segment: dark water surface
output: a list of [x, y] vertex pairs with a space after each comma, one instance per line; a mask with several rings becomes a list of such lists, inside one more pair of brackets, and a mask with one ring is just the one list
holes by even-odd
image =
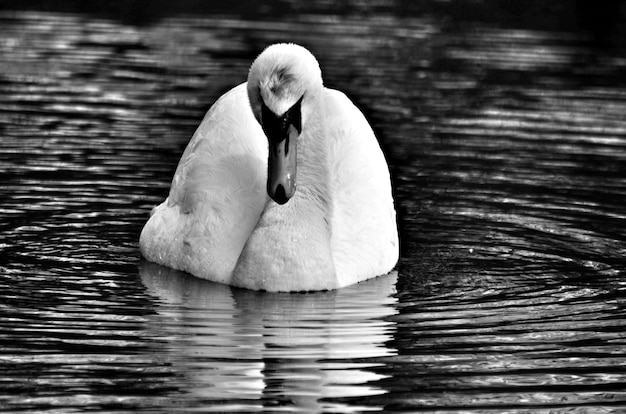
[[[604, 12], [582, 1], [521, 9], [491, 1], [464, 2], [460, 9], [435, 0], [411, 7], [350, 2], [345, 7], [278, 2], [236, 15], [239, 4], [193, 15], [171, 7], [165, 11], [141, 2], [112, 2], [112, 13], [86, 13], [73, 1], [61, 13], [48, 7], [0, 11], [0, 409], [15, 411], [256, 411], [349, 412], [374, 410], [507, 412], [556, 411], [623, 412], [626, 408], [626, 69], [624, 7]], [[141, 261], [136, 240], [152, 206], [163, 200], [181, 152], [208, 107], [226, 90], [244, 80], [251, 60], [269, 43], [292, 40], [308, 47], [320, 60], [327, 85], [344, 90], [366, 112], [386, 152], [392, 170], [402, 237], [402, 257], [397, 274], [334, 292], [310, 294], [263, 294], [212, 284]]]

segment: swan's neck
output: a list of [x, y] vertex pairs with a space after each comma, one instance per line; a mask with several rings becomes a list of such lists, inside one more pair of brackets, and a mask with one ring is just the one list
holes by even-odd
[[330, 239], [331, 195], [329, 185], [329, 150], [323, 121], [322, 105], [314, 113], [314, 118], [309, 120], [308, 127], [298, 139], [297, 148], [297, 167], [296, 182], [297, 188], [293, 197], [285, 205], [279, 205], [269, 199], [261, 216], [259, 226], [275, 226], [285, 232], [298, 234], [306, 228], [314, 229], [319, 237], [326, 236]]
[[[296, 290], [329, 289], [337, 286], [335, 269], [330, 246], [331, 234], [332, 196], [330, 186], [329, 167], [330, 161], [326, 130], [323, 123], [324, 113], [320, 95], [317, 110], [313, 111], [298, 140], [297, 149], [296, 193], [284, 206], [269, 200], [254, 231], [245, 246], [234, 274], [234, 283], [249, 288], [260, 288], [261, 284], [272, 290], [295, 290], [290, 283], [292, 279], [301, 285], [304, 277], [311, 282]], [[261, 279], [257, 285], [251, 285], [250, 275], [256, 272]]]
[[[330, 166], [328, 141], [327, 140], [326, 127], [323, 121], [325, 119], [323, 106], [318, 104], [318, 110], [313, 113], [313, 118], [308, 120], [308, 127], [303, 133], [298, 142], [297, 165], [297, 175], [296, 179], [297, 189], [292, 199], [284, 206], [289, 213], [294, 214], [294, 220], [299, 221], [306, 217], [302, 214], [313, 214], [307, 221], [312, 224], [315, 220], [317, 226], [321, 226], [330, 235], [330, 227], [329, 220], [332, 208], [329, 170]], [[267, 207], [272, 208], [277, 205], [270, 202]]]

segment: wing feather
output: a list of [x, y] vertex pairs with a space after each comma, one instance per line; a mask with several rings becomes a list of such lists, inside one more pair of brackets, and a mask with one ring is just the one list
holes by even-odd
[[154, 210], [140, 237], [140, 246], [143, 254], [149, 260], [192, 273], [197, 276], [227, 284], [245, 242], [256, 225], [267, 199], [265, 188], [266, 182], [267, 142], [260, 126], [253, 116], [247, 97], [246, 85], [242, 84], [223, 95], [209, 110], [183, 153], [173, 179], [168, 199]]

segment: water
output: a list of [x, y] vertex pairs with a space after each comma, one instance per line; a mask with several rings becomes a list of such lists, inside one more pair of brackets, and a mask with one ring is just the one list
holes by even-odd
[[[459, 7], [435, 1], [407, 7], [386, 2], [302, 5], [296, 2], [189, 8], [136, 1], [90, 10], [82, 5], [26, 2], [19, 9], [0, 12], [0, 408], [16, 412], [129, 411], [265, 411], [337, 412], [434, 410], [488, 412], [569, 411], [620, 412], [626, 409], [626, 169], [626, 96], [623, 9], [614, 1], [606, 12], [585, 2], [530, 3], [524, 8], [483, 0]], [[307, 45], [319, 58], [327, 86], [342, 89], [362, 108], [377, 132], [391, 166], [401, 229], [402, 257], [396, 274], [334, 292], [310, 294], [262, 294], [209, 283], [141, 261], [136, 239], [151, 207], [164, 199], [181, 152], [208, 107], [224, 91], [245, 79], [250, 61], [268, 43], [287, 40]]]

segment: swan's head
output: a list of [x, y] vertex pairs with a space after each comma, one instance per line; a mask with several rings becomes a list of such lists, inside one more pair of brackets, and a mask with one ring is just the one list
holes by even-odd
[[293, 44], [275, 44], [264, 50], [253, 63], [248, 76], [247, 87], [251, 107], [255, 117], [261, 125], [268, 139], [269, 147], [268, 174], [267, 190], [270, 197], [279, 204], [284, 204], [294, 195], [296, 187], [296, 159], [298, 138], [307, 125], [307, 121], [314, 110], [314, 104], [322, 88], [321, 72], [317, 60], [306, 48]]

